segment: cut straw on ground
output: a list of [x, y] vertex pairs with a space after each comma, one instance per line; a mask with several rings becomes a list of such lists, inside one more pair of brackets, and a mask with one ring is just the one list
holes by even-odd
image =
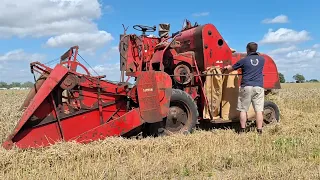
[[[208, 131], [198, 130], [192, 134], [155, 138], [148, 138], [140, 140], [117, 138], [109, 138], [103, 141], [94, 142], [89, 144], [61, 143], [48, 148], [35, 150], [6, 150], [0, 147], [0, 179], [134, 179], [287, 179], [320, 179], [320, 84], [306, 84], [284, 84], [279, 94], [267, 97], [279, 105], [281, 112], [281, 123], [264, 128], [263, 136], [257, 135], [254, 131], [239, 136], [233, 129], [224, 130], [218, 129]], [[0, 91], [0, 123], [1, 127], [0, 138], [2, 142], [13, 129], [21, 115], [18, 110], [28, 91], [11, 91]]]

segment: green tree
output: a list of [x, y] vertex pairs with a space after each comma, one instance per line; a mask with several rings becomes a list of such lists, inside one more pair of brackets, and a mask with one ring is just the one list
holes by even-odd
[[34, 83], [33, 83], [29, 81], [24, 83], [23, 82], [22, 87], [31, 88], [34, 86]]
[[279, 73], [279, 77], [280, 83], [285, 83], [285, 78], [283, 74], [281, 73]]
[[10, 85], [10, 87], [21, 87], [21, 83], [19, 82], [12, 82]]
[[297, 74], [293, 76], [293, 79], [295, 79], [297, 83], [304, 83], [305, 81], [305, 77], [301, 74], [297, 73]]
[[320, 82], [316, 79], [310, 79], [309, 82]]
[[5, 82], [0, 82], [0, 88], [8, 88], [8, 84]]

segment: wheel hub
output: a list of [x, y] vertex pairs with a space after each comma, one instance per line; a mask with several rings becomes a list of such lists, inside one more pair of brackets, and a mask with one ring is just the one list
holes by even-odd
[[189, 67], [185, 65], [181, 64], [182, 65], [178, 65], [174, 70], [174, 78], [177, 83], [185, 85], [191, 82], [192, 77], [190, 75], [191, 73]]
[[177, 131], [183, 127], [186, 123], [188, 118], [187, 115], [181, 107], [175, 106], [171, 106], [169, 110], [169, 112], [166, 123], [166, 129], [170, 130], [171, 131]]
[[267, 107], [269, 108], [265, 108], [264, 111], [264, 121], [269, 124], [275, 122], [276, 120], [275, 114], [275, 110], [273, 108]]

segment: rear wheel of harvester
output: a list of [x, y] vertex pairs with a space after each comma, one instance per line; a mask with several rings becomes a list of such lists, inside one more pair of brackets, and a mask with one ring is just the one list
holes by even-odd
[[170, 107], [168, 115], [164, 122], [164, 129], [163, 133], [166, 134], [173, 134], [180, 133], [187, 134], [192, 132], [196, 125], [198, 116], [198, 111], [196, 103], [194, 101], [190, 95], [183, 91], [178, 89], [173, 89], [171, 98], [170, 103]]
[[280, 112], [278, 106], [274, 103], [270, 101], [265, 101], [264, 106], [264, 120], [263, 124], [264, 126], [269, 124], [273, 124], [273, 123], [281, 121], [280, 120]]

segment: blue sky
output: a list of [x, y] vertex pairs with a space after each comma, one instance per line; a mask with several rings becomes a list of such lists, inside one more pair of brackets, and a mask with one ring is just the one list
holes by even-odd
[[293, 81], [292, 76], [297, 73], [301, 73], [308, 79], [315, 78], [320, 80], [320, 76], [317, 72], [320, 59], [320, 26], [315, 23], [320, 14], [318, 9], [320, 2], [315, 0], [294, 2], [285, 0], [281, 1], [270, 0], [257, 4], [254, 0], [242, 1], [211, 1], [207, 0], [189, 3], [185, 1], [174, 1], [164, 0], [155, 2], [143, 0], [133, 2], [121, 0], [117, 1], [77, 0], [50, 0], [43, 2], [36, 0], [21, 1], [17, 0], [3, 0], [0, 6], [0, 81], [10, 82], [15, 81], [32, 81], [33, 78], [29, 70], [29, 62], [34, 61], [46, 62], [60, 57], [70, 46], [80, 45], [80, 53], [100, 75], [105, 74], [109, 80], [119, 80], [119, 57], [117, 49], [120, 34], [123, 30], [122, 24], [129, 26], [128, 33], [140, 33], [131, 27], [136, 24], [153, 26], [162, 23], [171, 23], [171, 32], [178, 31], [186, 18], [199, 24], [213, 23], [230, 46], [240, 52], [245, 51], [246, 44], [250, 41], [259, 42], [259, 51], [270, 55], [277, 63], [279, 71], [283, 73], [288, 81]]

